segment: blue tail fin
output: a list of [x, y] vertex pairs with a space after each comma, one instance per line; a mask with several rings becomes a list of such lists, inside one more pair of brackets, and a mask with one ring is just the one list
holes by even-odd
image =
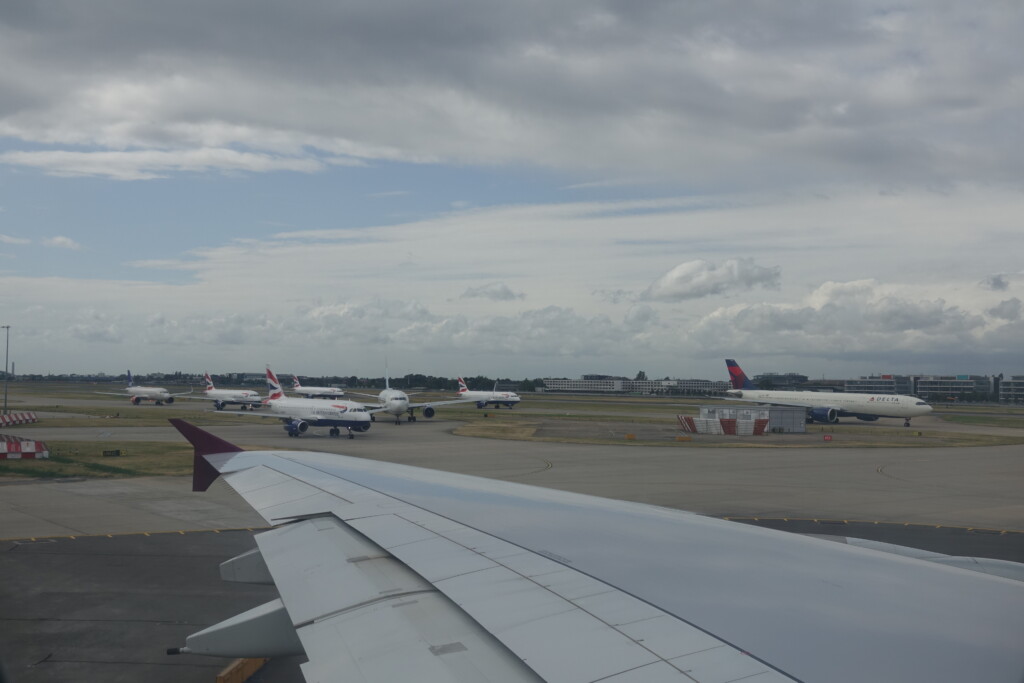
[[757, 389], [745, 374], [735, 360], [731, 359], [726, 359], [726, 363], [730, 377], [732, 389], [736, 390], [743, 389]]

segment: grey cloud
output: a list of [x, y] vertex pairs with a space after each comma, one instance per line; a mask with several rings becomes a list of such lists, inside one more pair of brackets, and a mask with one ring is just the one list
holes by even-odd
[[1007, 290], [1009, 286], [1009, 282], [1005, 274], [993, 274], [980, 283], [983, 287], [992, 291], [1003, 291]]
[[880, 357], [906, 349], [927, 352], [976, 346], [985, 328], [984, 318], [942, 301], [912, 301], [893, 296], [850, 296], [850, 291], [862, 291], [868, 286], [863, 283], [851, 283], [853, 287], [845, 288], [839, 283], [828, 283], [812, 295], [813, 305], [798, 306], [766, 304], [753, 304], [719, 310], [700, 321], [690, 332], [691, 339], [699, 343], [751, 350], [770, 348], [779, 353], [819, 355], [825, 353], [849, 355], [877, 353]]
[[642, 300], [665, 301], [679, 301], [701, 298], [734, 290], [748, 290], [758, 286], [766, 288], [778, 288], [781, 274], [780, 268], [774, 267], [768, 268], [756, 265], [753, 259], [730, 259], [719, 265], [701, 259], [680, 264], [657, 280], [640, 295]]
[[1008, 321], [1015, 322], [1021, 320], [1022, 314], [1022, 301], [1015, 297], [1010, 299], [1002, 301], [997, 305], [987, 310], [986, 313], [993, 317]]
[[[7, 67], [0, 76], [0, 135], [34, 145], [2, 158], [7, 164], [36, 166], [49, 172], [151, 178], [184, 169], [315, 170], [324, 167], [323, 156], [473, 163], [529, 163], [549, 167], [668, 175], [698, 183], [782, 184], [800, 179], [940, 184], [958, 180], [1015, 180], [1024, 168], [1013, 144], [1022, 101], [1017, 83], [1024, 16], [1005, 5], [906, 3], [891, 7], [862, 4], [818, 7], [785, 2], [743, 3], [496, 2], [316, 2], [287, 7], [267, 0], [136, 5], [123, 0], [88, 3], [56, 0], [41, 7], [9, 2], [0, 15], [0, 58]], [[66, 150], [73, 145], [79, 154], [120, 153], [87, 161]], [[214, 152], [200, 162], [180, 156], [199, 149]], [[148, 152], [165, 152], [171, 159], [154, 161]], [[233, 159], [231, 154], [269, 157]]]
[[508, 286], [503, 283], [490, 283], [477, 287], [471, 287], [466, 289], [459, 297], [461, 299], [469, 299], [478, 298], [487, 299], [493, 301], [511, 301], [525, 298], [525, 294], [513, 292]]

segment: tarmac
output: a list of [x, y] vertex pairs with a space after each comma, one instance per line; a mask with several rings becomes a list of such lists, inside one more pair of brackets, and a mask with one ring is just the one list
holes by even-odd
[[[648, 448], [631, 444], [611, 445], [508, 441], [459, 437], [451, 433], [459, 423], [441, 418], [397, 426], [382, 420], [353, 440], [326, 437], [323, 429], [289, 439], [277, 424], [246, 420], [243, 424], [209, 427], [219, 437], [246, 447], [320, 450], [690, 510], [694, 512], [805, 532], [835, 533], [913, 545], [941, 552], [1024, 561], [1024, 447], [932, 448]], [[0, 483], [0, 540], [0, 593], [0, 652], [11, 681], [212, 681], [226, 661], [192, 656], [168, 657], [164, 649], [182, 645], [186, 635], [277, 596], [273, 588], [222, 583], [216, 565], [254, 546], [251, 535], [265, 524], [233, 491], [219, 481], [205, 494], [192, 494], [188, 477], [144, 477], [127, 479]], [[44, 440], [111, 440], [111, 426], [57, 429], [42, 424], [18, 429], [19, 436]], [[117, 439], [181, 442], [180, 434], [169, 427], [116, 428]], [[302, 681], [297, 660], [273, 661], [250, 681]]]

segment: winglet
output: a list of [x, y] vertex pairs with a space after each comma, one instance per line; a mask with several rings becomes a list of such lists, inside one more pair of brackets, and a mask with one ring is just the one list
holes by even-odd
[[219, 475], [219, 471], [210, 464], [203, 456], [214, 454], [242, 452], [244, 449], [234, 445], [179, 418], [172, 418], [169, 422], [194, 446], [193, 475], [193, 491], [206, 491]]

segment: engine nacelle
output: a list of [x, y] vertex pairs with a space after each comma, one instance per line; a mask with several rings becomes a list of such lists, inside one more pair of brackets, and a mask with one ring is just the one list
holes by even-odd
[[142, 400], [142, 398], [138, 396], [130, 397], [130, 401], [132, 404], [137, 406], [141, 404]]
[[811, 420], [815, 422], [830, 423], [838, 423], [838, 414], [835, 408], [820, 407], [818, 408], [812, 408], [809, 412]]
[[369, 430], [371, 425], [368, 421], [367, 423], [362, 423], [352, 428], [360, 432], [365, 432]]
[[435, 410], [432, 406], [427, 406], [423, 408], [422, 413], [423, 417], [428, 418], [432, 418], [435, 414]]
[[291, 434], [299, 434], [304, 433], [308, 430], [309, 426], [307, 422], [300, 420], [297, 420], [286, 423], [284, 426], [285, 431]]
[[477, 409], [481, 409], [486, 407], [487, 403], [485, 402], [477, 402], [476, 405]]
[[219, 411], [224, 409], [225, 405], [226, 404], [222, 401], [215, 401], [214, 404], [215, 409]]
[[172, 396], [165, 399], [165, 403], [168, 404], [173, 404], [175, 400], [176, 399]]

